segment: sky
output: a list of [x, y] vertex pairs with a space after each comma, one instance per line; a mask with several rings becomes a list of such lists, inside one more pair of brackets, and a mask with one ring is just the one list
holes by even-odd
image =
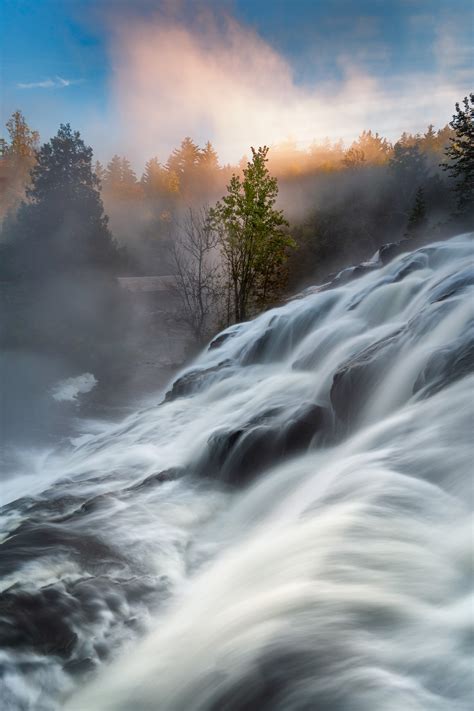
[[474, 10], [470, 0], [15, 0], [2, 0], [0, 21], [2, 26], [0, 119], [3, 127], [11, 112], [20, 107], [32, 127], [39, 130], [43, 141], [53, 135], [62, 121], [78, 129], [100, 160], [108, 160], [114, 152], [129, 155], [137, 167], [154, 154], [163, 162], [184, 136], [189, 135], [202, 145], [209, 139], [215, 144], [222, 161], [237, 161], [252, 145], [273, 144], [291, 139], [304, 149], [313, 140], [342, 138], [348, 145], [364, 129], [372, 129], [393, 140], [403, 131], [423, 131], [431, 122], [438, 128], [450, 121], [455, 103], [473, 89], [474, 51], [472, 41]]

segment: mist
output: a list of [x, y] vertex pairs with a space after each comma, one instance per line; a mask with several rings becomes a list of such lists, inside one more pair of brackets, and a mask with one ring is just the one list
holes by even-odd
[[116, 13], [110, 20], [111, 88], [120, 124], [122, 147], [132, 146], [140, 160], [157, 153], [162, 159], [188, 134], [200, 144], [211, 139], [224, 162], [236, 163], [251, 145], [278, 144], [290, 138], [306, 149], [312, 141], [344, 139], [349, 145], [368, 126], [393, 140], [399, 135], [400, 129], [415, 133], [426, 128], [426, 116], [436, 125], [445, 125], [449, 117], [446, 108], [469, 90], [469, 77], [457, 70], [456, 26], [449, 22], [439, 29], [438, 41], [443, 43], [442, 60], [427, 73], [411, 73], [409, 77], [382, 77], [370, 72], [360, 55], [348, 56], [343, 46], [336, 44], [331, 51], [321, 40], [321, 63], [330, 60], [337, 66], [338, 79], [311, 84], [298, 79], [288, 58], [254, 30], [221, 7], [216, 10], [206, 3], [191, 9], [164, 3], [160, 12], [128, 11], [122, 20]]

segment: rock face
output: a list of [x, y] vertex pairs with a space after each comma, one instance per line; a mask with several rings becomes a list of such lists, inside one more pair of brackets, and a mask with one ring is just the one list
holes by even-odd
[[326, 408], [310, 403], [304, 403], [289, 416], [281, 408], [263, 413], [238, 429], [217, 431], [208, 439], [206, 452], [197, 466], [198, 475], [215, 477], [230, 484], [241, 486], [252, 480], [267, 467], [276, 461], [281, 461], [297, 453], [307, 450], [311, 444], [317, 441], [321, 443], [330, 441], [333, 435], [333, 420], [331, 414]]
[[225, 371], [231, 364], [230, 360], [220, 361], [217, 365], [201, 370], [194, 370], [188, 371], [173, 382], [171, 389], [165, 395], [164, 402], [169, 402], [181, 397], [184, 397], [198, 391], [203, 387], [207, 387], [210, 383], [211, 378], [214, 376], [215, 380], [222, 379], [225, 375]]
[[449, 347], [440, 349], [434, 352], [417, 378], [413, 388], [413, 394], [419, 393], [423, 397], [429, 397], [454, 382], [474, 372], [474, 327], [466, 338], [456, 339]]
[[330, 393], [331, 404], [338, 419], [346, 426], [350, 425], [356, 418], [365, 404], [367, 399], [380, 382], [387, 367], [396, 350], [398, 339], [402, 331], [398, 330], [397, 332], [378, 341], [353, 356], [337, 370], [333, 377]]
[[381, 264], [385, 266], [393, 260], [393, 259], [406, 251], [409, 251], [411, 246], [409, 239], [403, 239], [397, 242], [388, 243], [382, 246], [378, 251], [378, 258]]

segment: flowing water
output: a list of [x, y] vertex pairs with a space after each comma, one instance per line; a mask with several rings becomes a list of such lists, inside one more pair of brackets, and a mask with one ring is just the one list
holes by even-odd
[[408, 253], [352, 282], [304, 296], [224, 333], [175, 382], [168, 392], [118, 425], [103, 425], [59, 451], [24, 452], [17, 471], [6, 480], [1, 514], [0, 695], [5, 710], [144, 711], [407, 711], [467, 711], [473, 699], [472, 497], [474, 400], [474, 272], [472, 235], [465, 235]]

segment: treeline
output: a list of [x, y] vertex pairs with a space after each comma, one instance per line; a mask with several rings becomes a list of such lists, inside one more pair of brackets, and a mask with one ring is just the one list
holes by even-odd
[[[127, 157], [115, 155], [106, 166], [94, 161], [92, 151], [69, 125], [61, 126], [57, 135], [39, 149], [39, 137], [18, 110], [7, 123], [8, 139], [1, 142], [0, 178], [3, 212], [0, 277], [3, 281], [60, 284], [60, 294], [79, 293], [86, 273], [90, 295], [100, 283], [101, 301], [110, 311], [109, 296], [115, 287], [110, 286], [104, 298], [103, 277], [111, 284], [115, 275], [175, 275], [185, 321], [198, 341], [207, 337], [220, 326], [247, 318], [280, 299], [283, 293], [334, 268], [369, 256], [385, 241], [428, 234], [431, 240], [473, 226], [474, 94], [469, 95], [457, 107], [450, 125], [436, 131], [432, 125], [422, 134], [403, 134], [394, 144], [372, 131], [365, 131], [349, 146], [327, 141], [302, 150], [293, 143], [255, 150], [237, 166], [221, 166], [215, 149], [209, 142], [201, 148], [187, 136], [164, 163], [151, 157], [139, 179]], [[45, 310], [61, 314], [63, 326], [77, 318], [52, 300]], [[94, 331], [100, 331], [100, 310], [96, 309]], [[9, 332], [20, 330], [14, 318]], [[39, 328], [32, 322], [30, 332]]]

